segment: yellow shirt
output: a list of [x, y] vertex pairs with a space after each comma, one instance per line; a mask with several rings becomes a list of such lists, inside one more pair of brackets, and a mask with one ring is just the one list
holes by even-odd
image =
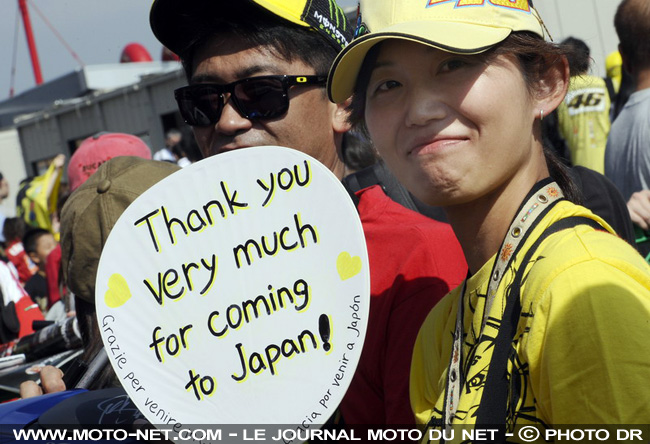
[[[23, 197], [21, 201], [17, 203], [17, 215], [25, 220], [28, 226], [45, 229], [52, 232], [53, 228], [51, 219], [51, 215], [55, 213], [58, 199], [62, 170], [55, 167], [54, 162], [52, 162], [45, 173], [32, 179], [29, 183], [25, 185], [26, 189]], [[54, 182], [48, 196], [48, 184], [54, 180]], [[54, 233], [56, 238], [59, 233]]]
[[604, 155], [610, 127], [609, 113], [611, 104], [608, 90], [604, 80], [598, 77], [587, 75], [572, 77], [566, 97], [558, 108], [558, 118], [560, 133], [566, 142], [571, 154], [571, 161], [573, 165], [580, 165], [604, 174]]
[[[650, 418], [650, 390], [647, 383], [650, 368], [650, 267], [632, 247], [615, 236], [580, 224], [552, 235], [541, 243], [523, 279], [521, 290], [522, 311], [513, 342], [515, 352], [508, 366], [510, 381], [507, 423], [510, 429], [527, 424], [545, 425], [570, 424], [630, 424], [647, 423]], [[464, 309], [464, 337], [461, 366], [466, 375], [453, 424], [474, 424], [492, 354], [493, 344], [504, 307], [505, 293], [514, 276], [512, 270], [506, 273], [497, 291], [482, 341], [478, 343], [489, 280], [494, 257], [468, 280]], [[431, 418], [442, 418], [445, 391], [460, 291], [458, 287], [436, 305], [421, 328], [414, 350], [410, 384], [411, 402], [418, 424], [427, 424]], [[548, 226], [557, 220], [571, 216], [585, 216], [608, 225], [585, 208], [564, 201], [557, 204], [537, 225], [514, 262], [516, 268], [527, 250]]]

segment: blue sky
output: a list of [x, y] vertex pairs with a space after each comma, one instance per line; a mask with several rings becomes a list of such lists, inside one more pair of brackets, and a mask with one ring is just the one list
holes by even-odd
[[[33, 27], [44, 81], [52, 80], [77, 68], [79, 64], [41, 18], [36, 9], [41, 12], [86, 65], [109, 63], [118, 63], [122, 50], [128, 43], [135, 42], [145, 46], [154, 60], [160, 60], [162, 47], [151, 33], [148, 22], [148, 14], [152, 0], [28, 0], [31, 21]], [[11, 69], [14, 50], [14, 38], [18, 0], [0, 0], [0, 61], [0, 102], [9, 96], [11, 85]], [[24, 29], [21, 20], [17, 37], [16, 67], [14, 85], [15, 95], [36, 86], [27, 47]], [[339, 4], [344, 7], [356, 5], [356, 0], [340, 0]]]

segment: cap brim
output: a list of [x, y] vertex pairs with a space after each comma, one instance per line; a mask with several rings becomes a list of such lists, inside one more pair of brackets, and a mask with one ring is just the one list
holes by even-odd
[[182, 19], [197, 16], [206, 16], [197, 13], [199, 7], [193, 2], [178, 2], [170, 0], [158, 0], [154, 2], [150, 11], [149, 19], [151, 29], [156, 38], [166, 47], [177, 55], [181, 53], [189, 43], [194, 23], [188, 24], [188, 20]]
[[151, 30], [157, 39], [166, 47], [177, 55], [182, 55], [197, 39], [199, 30], [213, 29], [214, 18], [228, 19], [232, 21], [246, 19], [252, 13], [257, 13], [262, 8], [269, 10], [274, 14], [303, 26], [309, 26], [305, 23], [287, 18], [288, 14], [281, 11], [279, 7], [273, 6], [271, 0], [238, 0], [237, 2], [193, 0], [155, 0], [151, 8], [149, 18]]
[[422, 21], [400, 23], [384, 29], [380, 32], [372, 33], [354, 40], [337, 56], [329, 72], [327, 89], [330, 100], [336, 103], [344, 102], [352, 95], [360, 69], [369, 50], [380, 42], [391, 39], [410, 41], [427, 45], [446, 52], [461, 54], [477, 54], [485, 51], [506, 38], [512, 31], [507, 28], [485, 27], [472, 24], [453, 22], [440, 22]]

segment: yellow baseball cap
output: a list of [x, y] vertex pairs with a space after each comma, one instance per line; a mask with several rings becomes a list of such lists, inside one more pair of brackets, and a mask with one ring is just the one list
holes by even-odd
[[153, 32], [160, 42], [176, 54], [180, 54], [196, 41], [197, 37], [208, 30], [218, 31], [212, 28], [216, 17], [233, 21], [240, 20], [244, 21], [252, 15], [268, 12], [279, 19], [317, 31], [338, 51], [351, 41], [353, 33], [342, 8], [336, 4], [336, 0], [154, 0], [150, 12], [150, 25]]
[[622, 58], [619, 51], [614, 51], [607, 55], [605, 63], [607, 76], [613, 79], [616, 79], [620, 81], [622, 74]]
[[358, 74], [367, 52], [375, 45], [387, 39], [399, 39], [422, 43], [447, 52], [462, 54], [477, 54], [485, 51], [503, 40], [514, 31], [530, 31], [544, 38], [544, 26], [539, 15], [529, 0], [360, 0], [360, 11], [355, 38], [336, 58], [329, 74], [328, 85], [329, 99], [336, 103], [342, 102], [352, 95]]

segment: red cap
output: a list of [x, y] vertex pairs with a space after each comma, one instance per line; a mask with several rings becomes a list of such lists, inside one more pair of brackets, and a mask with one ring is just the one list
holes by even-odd
[[70, 191], [73, 191], [86, 181], [97, 169], [101, 164], [113, 158], [121, 156], [134, 156], [146, 159], [151, 159], [152, 157], [150, 148], [139, 138], [130, 134], [118, 133], [99, 133], [84, 140], [70, 158], [68, 168], [68, 176]]

